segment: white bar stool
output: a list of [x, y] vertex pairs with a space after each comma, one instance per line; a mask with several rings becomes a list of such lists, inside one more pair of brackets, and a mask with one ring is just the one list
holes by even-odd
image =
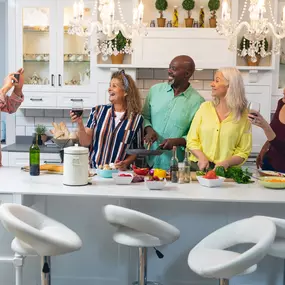
[[[113, 238], [115, 242], [132, 247], [137, 247], [139, 251], [138, 282], [134, 282], [134, 284], [142, 285], [153, 284], [160, 284], [156, 282], [151, 282], [147, 280], [147, 247], [154, 247], [172, 243], [178, 239], [180, 235], [180, 231], [173, 226], [161, 220], [137, 211], [114, 205], [106, 205], [103, 210], [106, 220], [113, 226], [117, 227], [117, 231], [114, 233]], [[156, 250], [158, 257], [162, 259], [163, 255], [160, 252]]]
[[[256, 265], [268, 252], [274, 240], [276, 232], [275, 224], [269, 219], [261, 217], [253, 217], [235, 222], [221, 228], [209, 235], [196, 245], [190, 252], [188, 258], [188, 265], [194, 272], [201, 276], [209, 278], [215, 278], [220, 280], [220, 284], [228, 284], [231, 277], [241, 274], [249, 274], [256, 270], [257, 266]], [[240, 254], [226, 249], [239, 244], [244, 244], [246, 243], [253, 243], [254, 245], [248, 250]]]
[[22, 205], [6, 203], [0, 206], [0, 218], [3, 225], [8, 232], [12, 233], [15, 237], [12, 242], [11, 247], [15, 254], [14, 264], [16, 273], [16, 285], [22, 285], [23, 279], [23, 261], [26, 256], [39, 255], [42, 259], [42, 285], [51, 285], [50, 274], [50, 256], [54, 256], [72, 252], [80, 249], [82, 245], [82, 242], [78, 235], [64, 225], [28, 207]]

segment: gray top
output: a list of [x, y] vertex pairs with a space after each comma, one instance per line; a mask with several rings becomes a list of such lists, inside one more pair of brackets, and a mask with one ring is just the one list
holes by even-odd
[[[3, 152], [29, 152], [30, 144], [19, 144], [16, 143], [12, 144], [3, 148], [2, 149]], [[47, 147], [43, 145], [42, 145], [38, 147], [40, 147], [40, 152], [43, 153], [59, 153], [60, 149], [59, 147]]]

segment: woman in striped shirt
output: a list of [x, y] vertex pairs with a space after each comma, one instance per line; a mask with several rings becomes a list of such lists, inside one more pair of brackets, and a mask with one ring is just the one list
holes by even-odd
[[81, 117], [77, 117], [74, 113], [70, 112], [72, 122], [78, 122], [78, 133], [79, 141], [82, 146], [90, 146], [90, 159], [91, 167], [96, 168], [101, 165], [115, 163], [117, 168], [124, 170], [135, 160], [136, 156], [126, 154], [127, 148], [141, 148], [143, 143], [143, 118], [141, 115], [141, 102], [138, 90], [133, 79], [123, 71], [113, 73], [111, 79], [110, 86], [108, 90], [110, 103], [109, 105], [100, 105], [92, 108], [86, 127], [85, 128]]

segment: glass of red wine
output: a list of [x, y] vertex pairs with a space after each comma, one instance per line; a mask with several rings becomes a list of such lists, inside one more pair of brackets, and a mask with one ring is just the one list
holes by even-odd
[[81, 99], [73, 99], [72, 102], [72, 111], [77, 117], [81, 117], [83, 113], [83, 100]]
[[[248, 103], [248, 108], [249, 114], [254, 115], [252, 116], [257, 117], [257, 111], [259, 114], [260, 110], [260, 103], [251, 101], [251, 102]], [[253, 119], [253, 123], [255, 120], [256, 119]]]

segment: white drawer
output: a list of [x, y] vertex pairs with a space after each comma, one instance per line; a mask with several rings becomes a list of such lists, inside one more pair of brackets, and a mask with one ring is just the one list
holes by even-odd
[[57, 104], [56, 98], [56, 94], [54, 93], [46, 93], [42, 94], [30, 92], [24, 94], [25, 98], [23, 103], [21, 106], [21, 107], [32, 108], [56, 108], [56, 102]]
[[71, 109], [73, 101], [82, 101], [83, 105], [83, 108], [87, 108], [89, 109], [95, 106], [96, 99], [95, 97], [96, 95], [95, 94], [85, 93], [80, 93], [79, 95], [65, 94], [58, 94], [57, 99], [57, 106], [60, 107], [67, 108]]

